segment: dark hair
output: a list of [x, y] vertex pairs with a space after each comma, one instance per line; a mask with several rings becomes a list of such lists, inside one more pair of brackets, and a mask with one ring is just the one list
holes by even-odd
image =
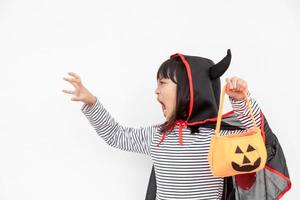
[[[162, 63], [157, 72], [157, 80], [163, 78], [167, 79], [171, 79], [175, 84], [177, 84], [176, 107], [175, 112], [170, 116], [169, 120], [160, 125], [160, 133], [164, 132], [171, 131], [174, 127], [176, 124], [175, 123], [177, 119], [182, 120], [186, 120], [188, 116], [189, 107], [190, 99], [189, 88], [189, 84], [186, 70], [184, 65], [178, 56], [167, 60]], [[188, 127], [191, 129], [191, 133], [198, 132], [198, 126], [191, 126], [193, 127]]]

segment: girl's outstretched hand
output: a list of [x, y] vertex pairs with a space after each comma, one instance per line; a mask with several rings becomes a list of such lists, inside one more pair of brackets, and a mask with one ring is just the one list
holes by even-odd
[[226, 94], [233, 98], [235, 100], [243, 100], [245, 97], [244, 91], [247, 95], [248, 89], [247, 82], [244, 80], [238, 77], [235, 76], [231, 78], [226, 78], [227, 85], [225, 90]]
[[65, 93], [71, 94], [75, 95], [70, 99], [73, 101], [81, 101], [86, 104], [91, 105], [93, 105], [96, 101], [96, 97], [89, 92], [83, 85], [79, 76], [73, 72], [68, 72], [69, 75], [73, 77], [74, 78], [71, 78], [63, 77], [63, 79], [71, 83], [75, 88], [75, 90], [74, 91], [70, 90], [67, 90], [63, 89], [62, 91]]

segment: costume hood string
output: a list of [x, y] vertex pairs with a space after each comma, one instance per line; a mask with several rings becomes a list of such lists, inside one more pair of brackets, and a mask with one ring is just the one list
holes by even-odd
[[[183, 143], [183, 138], [182, 129], [187, 127], [187, 121], [181, 120], [176, 120], [176, 122], [175, 123], [179, 125], [179, 144], [182, 145]], [[166, 133], [164, 132], [163, 131], [161, 140], [157, 146], [159, 146], [164, 140], [166, 136]]]

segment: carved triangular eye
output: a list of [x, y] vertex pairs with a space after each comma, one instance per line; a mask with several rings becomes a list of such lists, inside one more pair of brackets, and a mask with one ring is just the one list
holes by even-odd
[[243, 153], [243, 151], [239, 148], [241, 147], [237, 146], [235, 153]]
[[248, 145], [247, 152], [250, 152], [255, 150], [254, 147], [253, 147], [250, 145]]

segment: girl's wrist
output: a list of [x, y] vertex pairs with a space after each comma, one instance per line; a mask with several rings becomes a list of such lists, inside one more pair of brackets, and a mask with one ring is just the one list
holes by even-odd
[[85, 104], [88, 104], [90, 106], [94, 105], [96, 102], [97, 98], [96, 97], [92, 95], [91, 99]]

